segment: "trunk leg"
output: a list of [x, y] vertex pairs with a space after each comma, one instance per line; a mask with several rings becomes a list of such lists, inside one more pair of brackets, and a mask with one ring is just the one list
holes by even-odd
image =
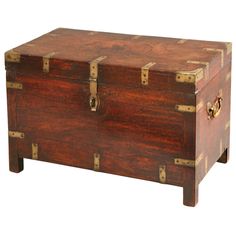
[[228, 149], [226, 149], [218, 160], [217, 162], [223, 163], [227, 163], [229, 160], [229, 153]]
[[10, 137], [9, 142], [9, 168], [11, 172], [19, 173], [20, 172], [23, 170], [23, 158], [19, 158], [17, 151], [17, 144], [16, 140], [12, 140]]
[[183, 204], [187, 206], [191, 206], [193, 207], [197, 204], [198, 200], [198, 185], [195, 185], [195, 183], [191, 184], [190, 184], [183, 187]]

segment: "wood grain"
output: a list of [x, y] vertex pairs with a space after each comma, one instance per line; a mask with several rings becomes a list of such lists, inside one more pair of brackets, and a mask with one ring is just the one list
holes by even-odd
[[[38, 147], [38, 160], [94, 170], [94, 154], [98, 153], [100, 157], [99, 171], [114, 174], [158, 182], [164, 182], [160, 178], [159, 168], [164, 166], [166, 177], [164, 183], [183, 187], [184, 205], [195, 206], [198, 200], [198, 185], [216, 161], [224, 162], [228, 161], [229, 145], [230, 89], [231, 53], [227, 54], [226, 43], [191, 40], [182, 41], [178, 43], [180, 39], [125, 35], [64, 29], [57, 29], [31, 42], [14, 49], [22, 55], [19, 63], [10, 62], [6, 61], [7, 81], [23, 83], [23, 90], [8, 89], [8, 111], [9, 129], [24, 132], [24, 139], [9, 138], [9, 150], [10, 170], [16, 172], [23, 170], [23, 158], [32, 159], [32, 143], [36, 143]], [[96, 112], [90, 111], [89, 100], [90, 95], [89, 84], [89, 61], [104, 55], [108, 57], [98, 65], [98, 93], [100, 104]], [[176, 81], [176, 71], [190, 71], [201, 67], [204, 72], [204, 78], [196, 83], [180, 83]], [[209, 120], [207, 116], [206, 103], [214, 100], [221, 88], [223, 93], [223, 106], [219, 117]], [[142, 86], [141, 81], [141, 67], [150, 62], [157, 62], [149, 70], [148, 86]], [[192, 167], [174, 164], [176, 158], [195, 161], [202, 155], [199, 164]], [[52, 52], [56, 52], [49, 60], [49, 73], [44, 73], [43, 68], [43, 57]], [[181, 112], [176, 109], [176, 105], [184, 105], [196, 107], [196, 112]], [[208, 62], [208, 67], [203, 63], [187, 63], [193, 61]], [[204, 50], [211, 47], [217, 51]], [[222, 59], [224, 63], [222, 68]]]

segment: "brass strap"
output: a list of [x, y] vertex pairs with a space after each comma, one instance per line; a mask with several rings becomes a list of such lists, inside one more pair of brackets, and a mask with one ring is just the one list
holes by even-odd
[[54, 52], [50, 52], [52, 53], [49, 53], [43, 57], [43, 72], [48, 73], [50, 69], [50, 58], [54, 56], [56, 53]]
[[195, 61], [189, 60], [186, 62], [190, 64], [205, 65], [205, 79], [209, 79], [209, 62], [201, 61]]
[[32, 159], [36, 159], [34, 160], [38, 159], [38, 144], [34, 143], [32, 143]]
[[156, 64], [155, 62], [149, 62], [148, 64], [144, 65], [141, 69], [141, 84], [144, 85], [148, 85], [149, 70], [152, 66]]
[[166, 166], [164, 165], [160, 165], [159, 168], [159, 179], [161, 183], [165, 183], [166, 181]]
[[99, 171], [100, 167], [100, 154], [98, 153], [94, 153], [94, 169], [95, 171]]
[[211, 52], [220, 52], [221, 54], [221, 67], [225, 66], [224, 65], [224, 49], [210, 48], [204, 48], [204, 50]]

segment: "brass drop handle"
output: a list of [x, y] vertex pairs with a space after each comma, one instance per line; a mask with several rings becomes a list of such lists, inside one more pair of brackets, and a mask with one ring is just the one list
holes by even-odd
[[218, 95], [213, 104], [210, 102], [207, 103], [207, 109], [208, 119], [212, 119], [216, 117], [220, 114], [222, 107], [222, 102], [223, 100], [222, 95]]

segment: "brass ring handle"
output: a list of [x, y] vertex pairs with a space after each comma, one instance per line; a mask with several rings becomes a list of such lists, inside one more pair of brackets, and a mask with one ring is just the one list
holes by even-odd
[[217, 98], [215, 100], [213, 104], [210, 102], [207, 103], [207, 109], [208, 119], [212, 119], [216, 117], [220, 114], [222, 108], [222, 104], [223, 98], [221, 96], [217, 96]]

